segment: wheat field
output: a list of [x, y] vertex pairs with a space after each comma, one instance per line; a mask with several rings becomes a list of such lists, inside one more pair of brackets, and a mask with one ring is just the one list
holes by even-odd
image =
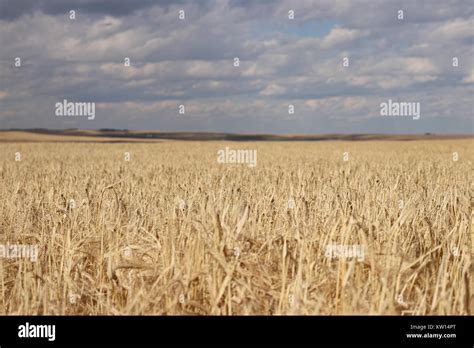
[[[474, 310], [472, 272], [473, 140], [338, 142], [207, 142], [163, 141], [156, 143], [2, 143], [0, 149], [0, 243], [38, 246], [36, 262], [26, 258], [0, 258], [0, 314], [39, 315], [152, 315], [335, 315], [352, 314], [419, 315], [472, 314]], [[258, 150], [258, 165], [253, 168], [243, 164], [221, 164], [216, 161], [217, 151], [226, 147]], [[359, 250], [356, 257], [341, 250]], [[15, 160], [15, 153], [21, 153], [21, 160]], [[327, 250], [340, 250], [332, 254]]]

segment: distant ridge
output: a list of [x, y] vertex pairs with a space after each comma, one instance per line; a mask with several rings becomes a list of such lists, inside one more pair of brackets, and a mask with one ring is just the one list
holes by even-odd
[[405, 141], [424, 140], [447, 139], [463, 139], [474, 138], [474, 134], [445, 135], [441, 135], [429, 133], [412, 135], [408, 134], [244, 134], [228, 133], [206, 132], [171, 132], [116, 130], [112, 129], [90, 130], [69, 129], [63, 130], [33, 129], [10, 129], [8, 130], [0, 130], [0, 142], [7, 142], [24, 141], [28, 142], [43, 141], [71, 141], [82, 142], [86, 141], [115, 142], [141, 141], [152, 142], [158, 140], [210, 141], [372, 141], [376, 140], [381, 141]]

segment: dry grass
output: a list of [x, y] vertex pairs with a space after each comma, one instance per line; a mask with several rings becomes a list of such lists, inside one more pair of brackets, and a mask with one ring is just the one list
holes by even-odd
[[[0, 258], [0, 314], [357, 314], [473, 314], [472, 255], [472, 182], [473, 140], [447, 140], [442, 141], [387, 142], [228, 143], [220, 142], [164, 142], [156, 144], [48, 144], [4, 143], [0, 148], [0, 242], [39, 245], [38, 261]], [[242, 165], [225, 165], [216, 163], [216, 151], [225, 147], [258, 149], [258, 164], [255, 169]], [[325, 255], [326, 245], [363, 246], [363, 261], [350, 258], [329, 259]], [[14, 162], [14, 152], [21, 152], [21, 162]], [[347, 163], [341, 159], [345, 150], [351, 155]], [[124, 152], [131, 152], [131, 162], [124, 161]], [[452, 152], [459, 152], [459, 161], [452, 161]], [[288, 208], [288, 199], [294, 199], [295, 207]], [[72, 198], [75, 202], [75, 209], [67, 204]]]

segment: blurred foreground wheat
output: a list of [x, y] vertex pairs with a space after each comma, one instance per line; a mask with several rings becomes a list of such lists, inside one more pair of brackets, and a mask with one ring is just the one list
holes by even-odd
[[[279, 143], [163, 142], [156, 144], [43, 144], [11, 143], [0, 146], [0, 243], [38, 245], [38, 260], [0, 258], [0, 314], [382, 314], [472, 314], [474, 310], [471, 256], [473, 248], [472, 227], [473, 186], [472, 182], [473, 140], [402, 142], [323, 142]], [[216, 152], [226, 146], [258, 150], [257, 167], [216, 163]], [[327, 247], [336, 245], [361, 247], [363, 258], [327, 257]], [[15, 161], [15, 152], [21, 153], [21, 161]], [[130, 153], [130, 161], [124, 161], [124, 152]], [[349, 161], [343, 161], [343, 152], [348, 152]], [[453, 161], [453, 152], [458, 152], [459, 160]]]

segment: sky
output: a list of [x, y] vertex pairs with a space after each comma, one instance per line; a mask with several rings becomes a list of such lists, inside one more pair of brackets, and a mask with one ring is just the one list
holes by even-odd
[[[0, 0], [0, 129], [14, 128], [89, 129], [109, 128], [139, 130], [269, 133], [474, 133], [474, 1], [470, 0], [211, 0], [189, 1], [115, 0]], [[65, 100], [75, 103], [95, 103], [95, 117], [59, 117], [55, 106]], [[419, 103], [421, 117], [381, 116], [381, 104], [390, 101], [397, 103]], [[294, 19], [289, 19], [289, 11], [294, 11]], [[125, 57], [130, 58], [130, 67], [125, 64]], [[235, 57], [239, 58], [239, 66], [234, 66]], [[184, 19], [178, 18], [183, 9]], [[184, 114], [178, 112], [184, 105]], [[290, 104], [295, 113], [289, 113]], [[76, 12], [71, 20], [71, 10]]]

